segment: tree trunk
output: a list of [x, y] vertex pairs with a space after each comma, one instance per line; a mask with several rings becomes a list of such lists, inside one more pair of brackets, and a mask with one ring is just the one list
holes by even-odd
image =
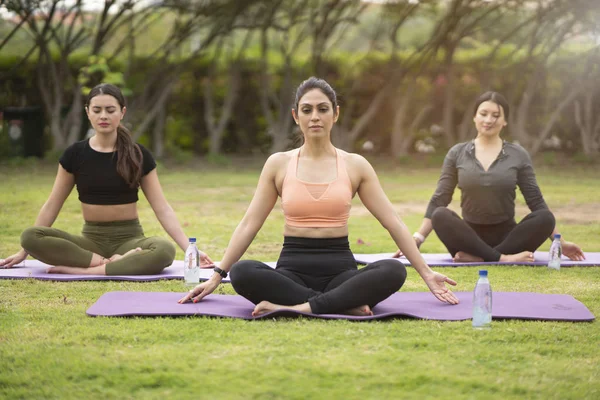
[[530, 151], [531, 155], [534, 156], [538, 153], [544, 141], [549, 135], [557, 122], [560, 116], [565, 109], [570, 106], [582, 90], [582, 86], [576, 85], [571, 91], [559, 104], [553, 112], [548, 120], [548, 121], [538, 137], [533, 142]]
[[223, 135], [233, 113], [233, 109], [236, 104], [241, 84], [241, 73], [238, 65], [234, 62], [231, 67], [228, 88], [220, 114], [218, 123], [215, 122], [214, 99], [212, 88], [212, 81], [210, 76], [205, 80], [204, 85], [205, 116], [206, 126], [209, 133], [209, 153], [215, 155], [221, 153]]
[[[446, 87], [444, 93], [443, 125], [443, 129], [446, 141], [446, 146], [451, 147], [455, 142], [455, 137], [454, 133], [455, 129], [454, 124], [454, 102], [455, 98], [454, 87], [454, 66], [452, 62], [452, 55], [450, 55], [450, 60], [446, 65], [445, 69], [446, 75]], [[454, 50], [447, 50], [450, 52]]]
[[153, 154], [156, 159], [162, 159], [164, 156], [164, 135], [166, 124], [166, 118], [167, 114], [166, 109], [166, 104], [158, 110], [153, 129], [152, 143], [153, 147]]
[[600, 117], [594, 122], [593, 103], [594, 97], [594, 93], [591, 91], [586, 93], [583, 99], [585, 103], [582, 107], [580, 101], [576, 101], [574, 113], [575, 117], [575, 121], [579, 129], [581, 139], [582, 149], [586, 156], [590, 157], [598, 155], [600, 144], [597, 142], [598, 134], [600, 130]]
[[[165, 106], [173, 87], [174, 83], [175, 82], [171, 81], [161, 88], [161, 92], [156, 96], [153, 104], [147, 112], [145, 112], [143, 117], [137, 127], [133, 130], [132, 134], [134, 141], [137, 141], [144, 132], [148, 129], [159, 113]], [[146, 110], [146, 107], [140, 107], [141, 110]]]

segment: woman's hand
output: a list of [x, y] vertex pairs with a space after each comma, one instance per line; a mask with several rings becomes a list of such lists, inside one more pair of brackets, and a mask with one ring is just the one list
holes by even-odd
[[442, 274], [432, 271], [432, 273], [423, 278], [430, 290], [437, 299], [443, 302], [451, 304], [458, 304], [459, 300], [450, 289], [446, 287], [445, 283], [455, 286], [458, 284], [455, 281], [449, 278]]
[[198, 285], [187, 293], [184, 297], [179, 300], [178, 303], [182, 304], [187, 302], [191, 300], [195, 303], [199, 301], [206, 296], [213, 292], [218, 285], [221, 283], [221, 278], [218, 274], [214, 274], [209, 280], [202, 283]]
[[213, 268], [216, 266], [215, 265], [211, 258], [205, 253], [201, 251], [199, 251], [200, 257], [200, 268]]
[[579, 246], [574, 243], [565, 241], [561, 246], [562, 248], [562, 253], [570, 259], [574, 261], [580, 261], [585, 260], [585, 256], [582, 250]]
[[[403, 256], [404, 255], [402, 251], [403, 250], [398, 249], [394, 255], [393, 254], [393, 258], [398, 258]], [[422, 243], [418, 238], [413, 237], [415, 241], [417, 247], [419, 250]]]
[[20, 251], [15, 254], [10, 256], [4, 260], [0, 260], [0, 268], [10, 268], [20, 263], [26, 259], [28, 254], [26, 253], [24, 249], [21, 249]]

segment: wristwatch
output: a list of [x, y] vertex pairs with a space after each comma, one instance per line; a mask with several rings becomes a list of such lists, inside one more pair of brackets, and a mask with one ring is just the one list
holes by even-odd
[[222, 278], [226, 278], [228, 275], [228, 273], [227, 272], [223, 270], [218, 267], [216, 267], [212, 270], [220, 275], [221, 275]]

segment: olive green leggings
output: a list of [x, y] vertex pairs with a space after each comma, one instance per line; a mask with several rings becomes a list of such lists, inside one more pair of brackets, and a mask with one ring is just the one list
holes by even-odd
[[106, 275], [147, 275], [159, 273], [173, 262], [175, 255], [175, 247], [169, 240], [159, 237], [146, 238], [138, 219], [133, 220], [105, 222], [85, 222], [82, 231], [82, 236], [73, 235], [57, 229], [46, 227], [32, 227], [25, 230], [21, 236], [21, 246], [33, 257], [47, 264], [54, 265], [89, 268], [93, 254], [98, 254], [103, 257], [108, 258], [115, 254], [123, 254], [140, 246], [142, 250], [117, 261], [108, 263], [106, 269]]

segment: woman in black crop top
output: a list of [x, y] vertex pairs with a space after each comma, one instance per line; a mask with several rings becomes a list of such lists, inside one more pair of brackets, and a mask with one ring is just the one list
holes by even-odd
[[[0, 266], [11, 267], [23, 261], [28, 254], [41, 261], [54, 266], [48, 269], [48, 273], [114, 275], [143, 275], [159, 273], [173, 262], [176, 249], [170, 241], [159, 237], [145, 237], [137, 214], [138, 188], [142, 189], [162, 226], [184, 252], [189, 242], [173, 210], [163, 194], [156, 170], [156, 164], [150, 152], [142, 146], [133, 142], [129, 133], [120, 123], [126, 111], [125, 100], [119, 88], [109, 84], [102, 84], [93, 88], [89, 94], [85, 109], [95, 133], [91, 138], [71, 145], [61, 157], [56, 179], [50, 196], [40, 211], [34, 226], [24, 231], [21, 237], [22, 250], [1, 262]], [[76, 185], [85, 223], [80, 237], [51, 227], [64, 203]], [[209, 257], [202, 253], [201, 262], [205, 267], [213, 264]]]
[[[504, 97], [497, 92], [486, 92], [477, 99], [474, 110], [474, 122], [478, 133], [474, 140], [453, 146], [446, 156], [437, 188], [430, 201], [422, 225], [413, 236], [419, 247], [433, 228], [456, 262], [479, 262], [483, 261], [524, 262], [534, 261], [533, 252], [547, 239], [558, 233], [553, 215], [546, 204], [537, 183], [529, 154], [521, 146], [503, 141], [500, 136], [502, 128], [507, 125], [509, 106]], [[515, 220], [515, 192], [518, 185], [531, 212], [517, 224]], [[574, 260], [584, 260], [584, 254], [578, 245], [562, 240], [563, 254]], [[462, 190], [461, 200], [462, 218], [446, 207], [451, 201], [456, 185]], [[402, 255], [399, 250], [395, 256]]]
[[[287, 308], [320, 314], [329, 313], [347, 313], [361, 315], [371, 315], [374, 306], [399, 290], [405, 281], [407, 272], [403, 264], [394, 259], [380, 260], [359, 269], [349, 246], [347, 221], [352, 198], [357, 192], [365, 205], [389, 232], [394, 241], [406, 252], [412, 264], [437, 299], [452, 304], [458, 303], [456, 296], [446, 287], [446, 283], [456, 285], [453, 280], [430, 269], [421, 256], [409, 232], [396, 213], [383, 191], [373, 168], [364, 157], [337, 149], [331, 143], [331, 130], [339, 115], [335, 92], [327, 82], [316, 78], [310, 78], [302, 83], [298, 89], [292, 114], [304, 136], [304, 143], [300, 148], [271, 155], [263, 168], [254, 197], [244, 217], [233, 234], [222, 261], [211, 278], [190, 291], [180, 302], [197, 301], [214, 291], [224, 276], [231, 272], [231, 282], [236, 292], [256, 304], [253, 314], [259, 315], [277, 308]], [[283, 248], [275, 269], [258, 261], [248, 260], [238, 261], [251, 243], [276, 203], [281, 196], [285, 219]]]

